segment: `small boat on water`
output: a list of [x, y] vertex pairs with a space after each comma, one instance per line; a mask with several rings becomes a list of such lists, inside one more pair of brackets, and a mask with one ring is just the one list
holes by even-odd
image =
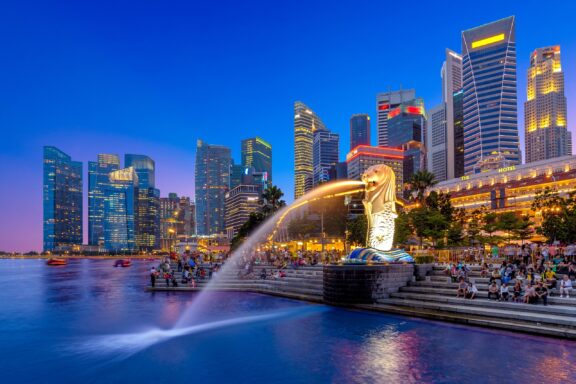
[[67, 264], [67, 260], [63, 258], [52, 258], [48, 259], [46, 264], [50, 266], [62, 266]]
[[131, 266], [131, 261], [129, 260], [120, 259], [115, 262], [114, 267], [127, 267]]

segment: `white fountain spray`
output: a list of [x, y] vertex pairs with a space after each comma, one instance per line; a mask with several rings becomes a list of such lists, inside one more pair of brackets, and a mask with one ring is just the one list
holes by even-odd
[[348, 180], [344, 180], [324, 184], [316, 188], [298, 199], [290, 205], [283, 208], [261, 225], [254, 233], [249, 236], [239, 248], [230, 255], [220, 272], [213, 278], [197, 296], [175, 324], [175, 328], [179, 328], [188, 326], [194, 322], [195, 315], [201, 313], [202, 308], [208, 305], [214, 297], [211, 293], [211, 288], [218, 283], [219, 276], [223, 275], [234, 265], [239, 258], [255, 249], [257, 244], [266, 239], [272, 240], [280, 225], [290, 212], [315, 201], [347, 195], [364, 191], [364, 183], [360, 181]]

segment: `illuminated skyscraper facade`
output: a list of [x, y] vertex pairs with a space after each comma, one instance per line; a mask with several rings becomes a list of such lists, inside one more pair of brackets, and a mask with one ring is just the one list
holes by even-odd
[[159, 205], [160, 191], [155, 188], [155, 161], [146, 155], [129, 154], [125, 154], [125, 168], [132, 167], [138, 176], [138, 199], [136, 215], [136, 246], [138, 250], [145, 251], [150, 251], [160, 248], [160, 222]]
[[428, 170], [433, 173], [438, 181], [449, 179], [462, 176], [464, 171], [459, 165], [463, 163], [463, 148], [456, 146], [456, 137], [462, 136], [462, 124], [456, 120], [455, 115], [454, 93], [462, 90], [462, 57], [451, 49], [446, 49], [446, 58], [441, 68], [442, 90], [442, 103], [429, 111], [429, 115], [426, 142]]
[[259, 210], [261, 206], [261, 198], [263, 190], [261, 185], [249, 185], [241, 184], [227, 192], [225, 201], [226, 205], [226, 233], [228, 238], [231, 239], [237, 234], [242, 225], [248, 221], [250, 214]]
[[82, 180], [82, 163], [71, 159], [71, 157], [53, 146], [44, 146], [43, 152], [43, 251], [58, 251], [71, 249], [82, 244], [83, 235], [82, 212], [83, 185]]
[[513, 16], [462, 32], [462, 54], [464, 99], [463, 104], [464, 126], [464, 165], [466, 174], [480, 172], [484, 164], [492, 163], [502, 167], [521, 163], [521, 154], [519, 146], [517, 115], [516, 43], [515, 42], [515, 20]]
[[266, 172], [269, 183], [272, 184], [272, 146], [260, 137], [256, 137], [242, 140], [241, 145], [241, 161], [243, 166], [248, 168], [253, 167], [256, 172]]
[[393, 91], [379, 93], [376, 98], [377, 128], [377, 146], [391, 146], [388, 141], [388, 115], [390, 111], [398, 107], [403, 102], [416, 98], [415, 91], [414, 89], [409, 89], [405, 90]]
[[307, 106], [303, 102], [296, 101], [294, 107], [294, 179], [295, 187], [294, 196], [296, 200], [313, 187], [313, 173], [314, 169], [313, 148], [314, 132], [318, 129], [326, 129], [325, 125], [317, 115]]
[[164, 251], [173, 251], [178, 242], [188, 242], [191, 237], [195, 235], [195, 206], [189, 197], [180, 197], [175, 193], [169, 193], [168, 197], [164, 197], [160, 198], [160, 230], [161, 244], [160, 248]]
[[197, 142], [195, 172], [196, 221], [198, 235], [225, 234], [225, 194], [229, 190], [230, 182], [230, 172], [232, 161], [230, 148], [218, 145], [212, 145], [199, 140]]
[[316, 186], [322, 183], [330, 180], [330, 169], [338, 163], [339, 159], [339, 135], [326, 129], [317, 129], [313, 135], [313, 185]]
[[564, 78], [560, 58], [560, 46], [549, 47], [536, 49], [530, 56], [530, 66], [527, 72], [527, 100], [524, 105], [525, 121], [525, 154], [527, 163], [568, 155], [572, 154], [571, 134], [567, 128], [567, 105], [564, 90]]
[[370, 116], [366, 114], [354, 114], [350, 119], [350, 150], [352, 150], [359, 145], [365, 145], [369, 146], [371, 144], [370, 135], [371, 126], [370, 125]]
[[129, 167], [109, 173], [109, 184], [105, 186], [104, 215], [104, 246], [108, 252], [115, 253], [133, 252], [137, 250], [136, 240], [137, 232], [137, 216], [139, 192], [139, 185], [138, 176], [133, 167]]
[[107, 154], [99, 154], [96, 162], [88, 161], [88, 244], [101, 246], [104, 245], [104, 214], [105, 188], [109, 185], [110, 181], [109, 174], [114, 171], [117, 171], [120, 167], [120, 160], [117, 155]]

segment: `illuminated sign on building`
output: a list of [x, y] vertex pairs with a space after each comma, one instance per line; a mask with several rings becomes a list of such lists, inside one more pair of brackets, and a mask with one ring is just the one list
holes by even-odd
[[505, 40], [505, 34], [503, 33], [501, 34], [500, 34], [472, 42], [472, 47], [473, 49], [481, 47]]

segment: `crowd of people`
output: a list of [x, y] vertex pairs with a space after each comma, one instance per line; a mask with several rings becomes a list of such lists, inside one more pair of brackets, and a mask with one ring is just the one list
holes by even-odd
[[[338, 262], [342, 257], [344, 253], [337, 251], [318, 252], [306, 251], [291, 252], [285, 249], [263, 250], [254, 249], [249, 252], [245, 252], [235, 260], [236, 276], [240, 279], [281, 279], [286, 277], [286, 268], [297, 269], [304, 266], [311, 266], [329, 263]], [[150, 272], [150, 284], [154, 288], [158, 279], [164, 279], [167, 286], [175, 287], [182, 286], [195, 287], [200, 280], [208, 280], [214, 277], [228, 260], [230, 254], [193, 253], [182, 255], [174, 255], [162, 259], [158, 266], [153, 267]], [[175, 271], [182, 272], [182, 278], [178, 282]], [[256, 272], [255, 266], [265, 266]], [[177, 270], [173, 270], [172, 264], [176, 264]]]
[[[569, 298], [574, 286], [573, 280], [576, 279], [576, 245], [563, 246], [551, 245], [526, 244], [521, 246], [511, 245], [503, 248], [504, 254], [499, 254], [500, 248], [491, 247], [490, 253], [481, 259], [481, 268], [480, 277], [489, 278], [488, 293], [488, 300], [508, 301], [534, 304], [541, 303], [548, 305], [548, 297], [552, 295], [558, 295], [563, 298]], [[469, 278], [470, 268], [465, 261], [470, 259], [463, 256], [460, 262], [447, 264], [445, 273], [450, 276], [452, 281], [458, 283], [456, 296], [472, 299], [477, 298], [478, 290], [473, 279]], [[482, 255], [482, 253], [469, 251], [466, 256]], [[491, 263], [496, 260], [505, 259], [499, 265]]]

